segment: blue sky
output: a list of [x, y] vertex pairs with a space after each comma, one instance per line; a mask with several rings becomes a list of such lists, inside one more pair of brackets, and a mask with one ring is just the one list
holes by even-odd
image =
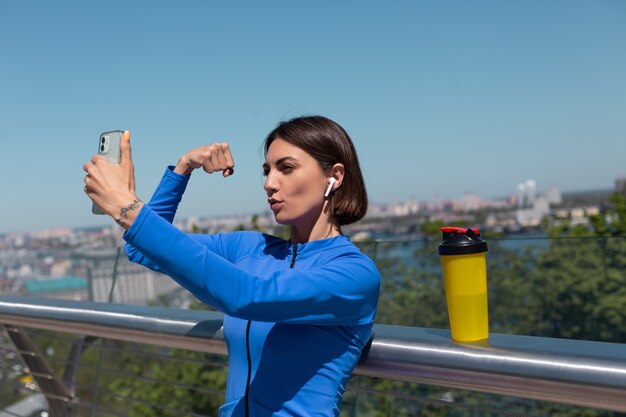
[[626, 174], [626, 1], [464, 1], [330, 2], [109, 1], [105, 2], [0, 0], [0, 109], [1, 177], [0, 232], [107, 224], [110, 220], [92, 215], [83, 188], [82, 164], [94, 153], [100, 131], [131, 129], [139, 197], [148, 200], [164, 169], [190, 148], [217, 141], [230, 142], [236, 161], [236, 175], [229, 179], [195, 173], [180, 210], [182, 217], [261, 212], [267, 208], [262, 187], [262, 139], [279, 121], [303, 114], [324, 114], [343, 125], [356, 143], [372, 203], [460, 196], [469, 191], [487, 198], [513, 193], [518, 182], [534, 177], [540, 190], [555, 185], [566, 191], [613, 187], [615, 178]]

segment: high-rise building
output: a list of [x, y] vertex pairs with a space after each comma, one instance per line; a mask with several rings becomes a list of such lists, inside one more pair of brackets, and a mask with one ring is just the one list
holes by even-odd
[[618, 193], [626, 194], [626, 177], [619, 177], [621, 178], [617, 178], [615, 182], [615, 192]]
[[529, 179], [525, 181], [517, 184], [517, 204], [519, 208], [525, 208], [532, 207], [535, 201], [536, 195], [536, 184], [535, 180]]

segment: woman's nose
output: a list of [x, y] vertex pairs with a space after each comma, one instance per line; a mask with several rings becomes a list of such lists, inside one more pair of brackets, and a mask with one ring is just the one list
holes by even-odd
[[273, 174], [270, 172], [266, 177], [264, 184], [264, 188], [267, 194], [270, 195], [276, 192], [278, 189], [277, 183]]

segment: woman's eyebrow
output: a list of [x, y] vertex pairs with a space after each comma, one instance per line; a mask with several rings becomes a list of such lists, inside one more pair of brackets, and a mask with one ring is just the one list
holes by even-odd
[[291, 157], [292, 156], [288, 156], [286, 157], [280, 158], [280, 159], [276, 161], [276, 165], [278, 165], [287, 162], [298, 162], [297, 158]]
[[[287, 162], [293, 162], [297, 163], [298, 161], [298, 159], [290, 156], [286, 156], [277, 160], [275, 163], [275, 165], [280, 165]], [[263, 168], [268, 168], [269, 166], [268, 162], [266, 162], [263, 164]]]

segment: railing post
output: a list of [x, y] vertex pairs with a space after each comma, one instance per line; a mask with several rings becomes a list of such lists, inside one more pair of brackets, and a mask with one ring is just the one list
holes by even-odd
[[[104, 353], [106, 345], [106, 339], [102, 339], [100, 343], [100, 349], [98, 357], [97, 367], [96, 374], [93, 384], [92, 406], [91, 409], [90, 417], [94, 417], [99, 392], [100, 374], [104, 357]], [[122, 248], [118, 246], [112, 272], [112, 282], [107, 301], [108, 303], [112, 303], [113, 299], [114, 291], [116, 285], [118, 274], [118, 268], [120, 257], [122, 253]]]
[[29, 369], [31, 374], [37, 383], [48, 402], [50, 417], [67, 417], [72, 415], [72, 406], [73, 396], [64, 384], [54, 374], [52, 370], [44, 358], [38, 351], [33, 343], [24, 330], [15, 326], [5, 325], [7, 333], [17, 349], [25, 364]]
[[64, 372], [62, 380], [65, 386], [72, 397], [76, 396], [76, 379], [78, 371], [80, 358], [83, 352], [92, 345], [99, 338], [94, 336], [79, 336], [72, 344]]

